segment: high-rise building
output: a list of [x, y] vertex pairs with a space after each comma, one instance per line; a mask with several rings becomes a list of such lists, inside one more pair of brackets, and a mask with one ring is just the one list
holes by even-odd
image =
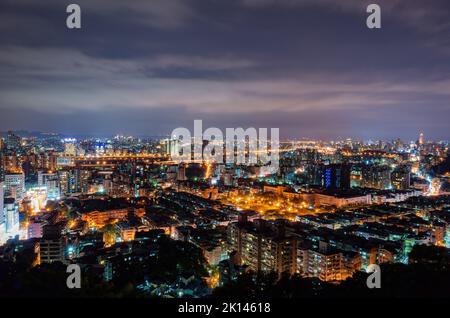
[[65, 237], [61, 235], [61, 228], [57, 225], [45, 225], [43, 228], [43, 235], [40, 241], [40, 259], [41, 263], [65, 262], [65, 259], [67, 242]]
[[362, 166], [360, 165], [355, 165], [357, 164], [353, 165], [352, 166], [350, 174], [350, 187], [352, 188], [357, 187], [361, 187], [362, 183]]
[[7, 198], [5, 199], [4, 200], [4, 208], [5, 224], [5, 228], [7, 236], [12, 237], [19, 234], [19, 209], [17, 203], [14, 198]]
[[22, 172], [20, 173], [9, 173], [5, 174], [5, 181], [4, 179], [5, 187], [5, 196], [14, 198], [19, 204], [24, 197], [25, 193], [25, 176]]
[[421, 132], [419, 135], [418, 143], [420, 147], [421, 146], [424, 144], [424, 134]]
[[352, 276], [355, 272], [361, 269], [362, 263], [361, 256], [357, 253], [345, 253], [341, 251], [327, 248], [325, 248], [319, 244], [319, 248], [313, 249], [304, 247], [299, 244], [297, 252], [297, 273], [304, 277], [311, 277], [318, 278], [323, 281], [340, 281]]
[[186, 179], [186, 169], [185, 165], [179, 165], [178, 167], [177, 176], [177, 180], [180, 181], [185, 181]]
[[405, 166], [400, 166], [393, 171], [391, 175], [391, 182], [393, 187], [398, 190], [405, 190], [410, 188], [410, 172], [409, 167]]
[[322, 168], [322, 186], [326, 188], [333, 189], [350, 189], [350, 166], [343, 164], [331, 164], [329, 165], [324, 165]]
[[13, 154], [5, 154], [3, 157], [2, 164], [3, 162], [3, 168], [4, 174], [8, 173], [9, 172], [16, 172], [21, 170], [21, 164], [19, 156], [18, 157], [15, 153]]
[[8, 151], [17, 152], [20, 150], [21, 144], [21, 137], [15, 134], [11, 131], [8, 131], [7, 138], [6, 136], [5, 143], [5, 149]]
[[47, 192], [47, 199], [52, 200], [59, 200], [61, 195], [60, 191], [60, 187], [59, 180], [56, 174], [46, 179], [45, 187]]
[[4, 184], [1, 180], [0, 183], [0, 242], [2, 238], [2, 234], [6, 231], [5, 226], [5, 222], [4, 203]]
[[72, 189], [75, 190], [73, 184], [75, 183], [72, 176], [71, 171], [67, 170], [60, 170], [62, 171], [58, 171], [58, 173], [60, 184], [60, 192], [64, 194], [73, 193], [77, 191], [71, 191]]
[[296, 268], [295, 264], [296, 254], [296, 240], [292, 237], [286, 236], [284, 232], [284, 224], [280, 222], [274, 224], [270, 224], [266, 221], [262, 219], [255, 220], [254, 222], [248, 222], [246, 218], [241, 216], [239, 222], [231, 223], [228, 228], [228, 242], [230, 251], [235, 251], [239, 264], [244, 265], [248, 265], [250, 269], [256, 272], [275, 272], [280, 275], [285, 272], [293, 274]]
[[65, 250], [66, 246], [65, 239], [60, 236], [55, 236], [51, 237], [45, 236], [40, 239], [40, 259], [41, 263], [65, 262]]
[[341, 266], [341, 258], [342, 254], [338, 252], [309, 250], [308, 253], [307, 269], [306, 269], [308, 277], [316, 277], [324, 281], [337, 281], [342, 279]]
[[1, 183], [4, 179], [4, 175], [5, 171], [4, 166], [4, 156], [3, 147], [0, 147], [0, 181]]
[[84, 193], [88, 192], [89, 186], [89, 179], [91, 176], [91, 171], [87, 170], [73, 169], [63, 170], [58, 171], [58, 175], [60, 184], [60, 192], [63, 194]]
[[56, 200], [60, 198], [60, 186], [58, 174], [56, 173], [50, 172], [52, 173], [46, 173], [42, 171], [38, 171], [38, 186], [41, 188], [45, 188], [47, 192], [47, 198], [50, 200]]
[[43, 235], [43, 231], [44, 223], [39, 221], [32, 221], [28, 226], [27, 233], [27, 237], [28, 239], [35, 238], [41, 238]]
[[176, 154], [178, 154], [180, 151], [179, 140], [173, 139], [166, 139], [161, 142], [162, 143], [161, 147], [163, 150], [163, 154], [171, 155]]
[[38, 169], [40, 169], [50, 171], [55, 171], [57, 167], [57, 160], [58, 158], [56, 154], [53, 150], [49, 150], [42, 153], [40, 153], [37, 159], [37, 163]]
[[371, 188], [378, 189], [382, 190], [391, 188], [391, 171], [389, 166], [383, 165], [368, 165], [363, 167], [362, 172], [362, 186], [367, 188]]
[[323, 170], [320, 165], [314, 164], [307, 164], [305, 167], [306, 184], [321, 186], [322, 184], [322, 180]]

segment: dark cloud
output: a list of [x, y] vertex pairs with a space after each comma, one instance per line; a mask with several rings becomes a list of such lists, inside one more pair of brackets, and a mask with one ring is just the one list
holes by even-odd
[[450, 110], [450, 44], [448, 37], [450, 26], [450, 6], [448, 1], [410, 1], [402, 0], [378, 1], [382, 8], [382, 30], [368, 30], [365, 26], [367, 1], [257, 0], [206, 1], [186, 0], [131, 1], [107, 0], [95, 1], [79, 0], [82, 14], [82, 30], [68, 30], [65, 26], [65, 4], [56, 0], [4, 0], [0, 12], [0, 130], [17, 129], [56, 131], [71, 134], [103, 134], [130, 133], [142, 135], [157, 135], [170, 133], [173, 128], [184, 125], [190, 127], [194, 119], [204, 119], [206, 125], [222, 127], [278, 127], [284, 137], [393, 137], [414, 138], [419, 130], [424, 130], [431, 138], [447, 139]]

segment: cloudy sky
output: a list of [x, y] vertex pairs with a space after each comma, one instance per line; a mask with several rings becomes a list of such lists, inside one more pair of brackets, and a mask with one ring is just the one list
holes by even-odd
[[[0, 132], [10, 129], [98, 135], [122, 134], [151, 135], [169, 134], [176, 127], [182, 126], [192, 129], [193, 119], [202, 119], [205, 127], [279, 127], [282, 137], [326, 138], [353, 137], [369, 139], [402, 137], [407, 140], [415, 139], [421, 130], [429, 139], [449, 139], [450, 93], [450, 1], [446, 0], [182, 0], [72, 0], [1, 0], [0, 8]], [[76, 2], [82, 8], [82, 30], [66, 29], [66, 5]], [[371, 30], [366, 27], [366, 6], [374, 1], [382, 8], [382, 29]]]

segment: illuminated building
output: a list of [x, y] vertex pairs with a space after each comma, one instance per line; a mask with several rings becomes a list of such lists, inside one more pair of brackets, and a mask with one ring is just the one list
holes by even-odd
[[76, 193], [76, 179], [74, 175], [71, 170], [63, 170], [58, 172], [60, 183], [60, 187], [61, 193], [65, 194]]
[[424, 144], [424, 134], [421, 132], [419, 135], [418, 143], [420, 147], [421, 146]]
[[58, 175], [60, 184], [60, 191], [62, 194], [85, 193], [89, 192], [88, 191], [89, 186], [88, 182], [91, 175], [91, 172], [87, 170], [73, 169], [63, 170], [58, 171]]
[[253, 222], [248, 222], [245, 216], [241, 214], [239, 222], [231, 223], [228, 228], [228, 242], [230, 251], [235, 251], [239, 264], [248, 265], [250, 269], [256, 272], [276, 272], [280, 275], [286, 272], [291, 274], [295, 272], [296, 266], [296, 239], [285, 235], [283, 223], [270, 224], [266, 221], [262, 219], [258, 219]]
[[121, 222], [123, 223], [118, 223], [117, 226], [120, 232], [120, 236], [124, 242], [132, 241], [135, 239], [136, 229], [135, 227], [131, 226], [125, 222]]
[[350, 187], [353, 188], [357, 187], [361, 187], [362, 179], [362, 169], [360, 165], [353, 165], [351, 170], [350, 179]]
[[[2, 147], [0, 147], [0, 181], [1, 183], [4, 179], [4, 171], [5, 173], [4, 166], [4, 154], [2, 150]], [[1, 138], [0, 141], [1, 143]]]
[[58, 174], [52, 172], [48, 173], [45, 173], [39, 170], [38, 175], [38, 187], [41, 188], [45, 188], [47, 193], [47, 199], [52, 200], [58, 200], [60, 197], [60, 185], [59, 181]]
[[177, 180], [180, 181], [185, 181], [186, 179], [186, 167], [183, 165], [179, 165], [178, 167], [177, 176]]
[[75, 166], [74, 159], [73, 157], [57, 157], [56, 162], [57, 167], [60, 168], [71, 167]]
[[371, 194], [367, 193], [356, 192], [335, 190], [322, 190], [319, 189], [304, 193], [299, 193], [295, 194], [295, 197], [305, 202], [312, 206], [334, 206], [338, 208], [349, 206], [353, 206], [366, 205], [371, 204]]
[[441, 182], [440, 182], [439, 178], [433, 178], [430, 183], [429, 190], [429, 195], [438, 195], [440, 191], [441, 186]]
[[432, 235], [432, 240], [435, 245], [441, 246], [445, 246], [445, 239], [447, 230], [446, 225], [445, 223], [435, 222], [434, 224], [433, 222]]
[[27, 233], [27, 237], [28, 239], [35, 238], [42, 238], [43, 234], [43, 229], [44, 223], [42, 222], [37, 221], [35, 222], [30, 222], [28, 226]]
[[391, 182], [393, 187], [398, 190], [406, 190], [410, 188], [410, 173], [408, 167], [403, 166], [396, 169], [392, 172], [391, 177]]
[[362, 263], [361, 257], [358, 253], [341, 251], [329, 249], [326, 243], [320, 243], [318, 249], [313, 249], [309, 247], [305, 247], [297, 246], [297, 240], [293, 237], [285, 236], [283, 222], [276, 222], [272, 224], [266, 221], [259, 219], [253, 222], [247, 222], [244, 216], [239, 222], [231, 223], [228, 229], [228, 238], [229, 250], [236, 252], [236, 259], [238, 264], [246, 265], [252, 270], [256, 272], [275, 272], [279, 274], [286, 273], [292, 274], [296, 272], [305, 277], [313, 277], [318, 278], [324, 281], [340, 281], [352, 276], [357, 271], [361, 269]]
[[110, 195], [111, 195], [113, 191], [113, 184], [112, 180], [108, 179], [105, 178], [102, 183], [103, 189], [105, 194]]
[[38, 157], [38, 163], [37, 165], [38, 169], [45, 170], [55, 171], [57, 167], [57, 156], [53, 150], [49, 150], [39, 154]]
[[50, 172], [38, 171], [38, 187], [45, 187], [47, 179], [51, 179], [58, 175], [57, 174], [52, 172]]
[[286, 186], [277, 185], [271, 186], [273, 185], [264, 185], [263, 190], [265, 192], [270, 192], [275, 194], [280, 197], [285, 195], [285, 190], [286, 192], [287, 188]]
[[47, 191], [47, 199], [52, 200], [59, 200], [60, 198], [60, 194], [59, 181], [56, 175], [51, 178], [48, 178], [46, 181], [45, 187]]
[[1, 243], [3, 239], [2, 239], [5, 232], [6, 231], [5, 227], [5, 223], [4, 204], [4, 183], [0, 181], [0, 241]]
[[7, 172], [13, 172], [20, 171], [21, 167], [20, 158], [16, 154], [10, 155], [9, 154], [3, 156], [3, 166], [4, 174]]
[[121, 197], [127, 197], [131, 195], [131, 190], [129, 184], [126, 182], [112, 182], [110, 192], [109, 190], [109, 195], [116, 198]]
[[314, 199], [315, 205], [322, 206], [335, 206], [339, 208], [346, 206], [352, 206], [365, 205], [370, 204], [371, 197], [370, 194], [349, 194], [341, 193], [337, 194], [331, 193], [314, 193]]
[[322, 185], [322, 176], [323, 170], [320, 165], [314, 164], [307, 164], [305, 170], [306, 178], [306, 182], [311, 185]]
[[391, 263], [395, 262], [395, 257], [394, 253], [386, 249], [380, 247], [378, 248], [373, 250], [370, 256], [375, 258], [375, 261], [370, 262], [372, 263], [380, 264], [387, 263]]
[[13, 237], [18, 234], [19, 234], [19, 209], [15, 199], [11, 198], [6, 198], [4, 201], [4, 205], [5, 227], [6, 233], [9, 237]]
[[216, 246], [204, 247], [206, 246], [201, 246], [203, 254], [208, 263], [212, 265], [217, 265], [225, 258], [226, 254], [224, 251], [224, 247], [223, 249], [221, 245], [214, 245]]
[[16, 152], [20, 149], [21, 145], [21, 137], [17, 135], [15, 135], [12, 131], [8, 131], [7, 138], [6, 136], [5, 143], [5, 149], [9, 151], [13, 151]]
[[27, 199], [29, 203], [29, 211], [33, 214], [41, 211], [44, 209], [47, 202], [47, 193], [46, 189], [42, 188], [33, 188], [29, 190], [28, 190], [26, 194]]
[[357, 253], [345, 253], [341, 251], [329, 249], [329, 248], [320, 242], [318, 249], [311, 249], [300, 247], [297, 252], [297, 273], [305, 277], [311, 277], [318, 278], [323, 281], [340, 281], [352, 276], [355, 272], [361, 269], [362, 263], [361, 256]]
[[24, 197], [25, 191], [25, 177], [23, 173], [7, 173], [9, 174], [5, 174], [5, 193], [7, 197], [11, 197], [15, 199], [19, 204]]
[[65, 262], [65, 250], [66, 244], [64, 238], [60, 236], [56, 236], [54, 237], [45, 237], [41, 238], [40, 243], [40, 259], [41, 263]]
[[321, 168], [323, 169], [322, 174], [322, 186], [328, 189], [346, 189], [350, 188], [350, 168], [348, 165], [340, 164], [332, 164], [328, 165], [325, 165]]
[[89, 222], [90, 225], [100, 227], [104, 226], [108, 221], [113, 220], [123, 220], [127, 218], [130, 212], [135, 214], [136, 216], [141, 217], [146, 213], [143, 209], [130, 210], [128, 209], [114, 209], [116, 210], [98, 211], [94, 211], [86, 213], [82, 215], [82, 220]]
[[61, 227], [54, 225], [46, 225], [43, 229], [43, 235], [40, 241], [40, 262], [42, 263], [65, 262], [65, 258], [66, 252], [67, 241], [65, 237], [61, 235]]
[[363, 167], [362, 174], [362, 183], [363, 187], [370, 188], [378, 189], [382, 190], [391, 188], [391, 171], [389, 166], [381, 165], [368, 165]]
[[177, 139], [166, 139], [161, 142], [163, 151], [164, 154], [172, 155], [170, 154], [174, 153], [179, 153], [180, 149], [180, 144]]
[[316, 277], [324, 281], [332, 281], [341, 280], [341, 253], [337, 253], [325, 251], [319, 252], [320, 251], [308, 250], [307, 273], [307, 277]]
[[68, 138], [63, 140], [64, 146], [64, 154], [67, 156], [71, 157], [75, 157], [77, 154], [76, 143], [76, 139]]
[[82, 215], [82, 220], [89, 222], [90, 225], [102, 226], [106, 224], [106, 222], [112, 219], [121, 220], [125, 219], [127, 217], [128, 213], [128, 209], [118, 209], [120, 210], [99, 211], [95, 211], [87, 213]]

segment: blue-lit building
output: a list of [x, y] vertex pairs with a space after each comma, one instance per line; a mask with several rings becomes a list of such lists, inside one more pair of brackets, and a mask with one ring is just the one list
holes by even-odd
[[329, 165], [324, 165], [322, 168], [322, 186], [328, 189], [346, 189], [350, 188], [350, 166], [343, 164], [331, 164]]

